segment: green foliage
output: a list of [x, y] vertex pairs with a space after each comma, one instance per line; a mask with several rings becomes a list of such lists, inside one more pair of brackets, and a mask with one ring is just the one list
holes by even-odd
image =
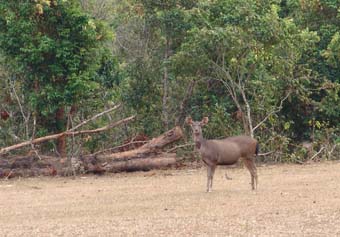
[[[338, 118], [340, 117], [338, 102], [339, 94], [339, 86], [340, 70], [338, 61], [339, 47], [339, 30], [340, 32], [339, 3], [337, 0], [320, 1], [302, 1], [292, 0], [287, 2], [288, 9], [287, 11], [289, 16], [294, 17], [294, 20], [301, 29], [308, 29], [312, 30], [319, 36], [320, 40], [314, 47], [310, 47], [302, 57], [300, 63], [306, 65], [309, 69], [310, 78], [308, 83], [302, 84], [299, 95], [294, 101], [295, 106], [287, 105], [292, 108], [294, 112], [288, 114], [295, 122], [298, 136], [311, 139], [311, 131], [308, 126], [308, 122], [315, 117], [318, 121], [327, 122], [328, 127], [335, 127], [339, 128]], [[303, 114], [298, 112], [303, 110]], [[298, 111], [294, 108], [300, 108]]]
[[103, 73], [103, 69], [99, 67], [101, 63], [101, 57], [97, 50], [103, 35], [102, 29], [92, 20], [88, 16], [81, 12], [78, 1], [2, 1], [0, 5], [1, 19], [0, 47], [8, 59], [12, 61], [11, 70], [15, 80], [21, 81], [23, 86], [23, 92], [29, 103], [41, 118], [39, 121], [44, 121], [41, 125], [49, 127], [55, 127], [58, 132], [65, 129], [62, 121], [53, 122], [54, 115], [58, 109], [77, 104], [91, 97], [94, 92], [99, 89], [101, 81], [94, 75]]
[[[312, 46], [319, 39], [314, 33], [306, 30], [300, 31], [296, 25], [289, 19], [281, 19], [278, 14], [278, 6], [271, 2], [264, 2], [260, 4], [256, 1], [216, 1], [212, 3], [205, 3], [200, 11], [201, 14], [195, 16], [195, 21], [201, 17], [200, 24], [192, 29], [189, 36], [183, 44], [181, 50], [173, 58], [177, 66], [183, 68], [191, 68], [191, 73], [200, 72], [210, 84], [213, 78], [219, 86], [219, 92], [213, 91], [235, 102], [235, 107], [239, 104], [245, 113], [245, 102], [240, 93], [244, 90], [255, 115], [260, 121], [285, 95], [289, 91], [298, 86], [303, 78], [296, 78], [295, 71], [298, 67], [297, 63], [305, 50]], [[221, 91], [222, 85], [226, 86]], [[241, 82], [243, 89], [239, 87]]]
[[83, 98], [88, 94], [96, 87], [96, 83], [91, 80], [95, 69], [93, 61], [96, 45], [96, 31], [95, 24], [85, 15], [80, 12], [75, 1], [53, 1], [49, 6], [46, 2], [42, 4], [42, 12], [37, 12], [37, 7], [39, 4], [32, 2], [21, 3], [21, 1], [6, 1], [1, 4], [2, 28], [3, 30], [0, 37], [0, 45], [6, 55], [14, 59], [15, 65], [19, 65], [15, 73], [25, 75], [24, 82], [26, 89], [30, 92], [29, 96], [33, 107], [38, 109], [43, 113], [50, 113], [56, 110], [59, 106], [76, 103], [76, 101]]
[[329, 44], [323, 54], [323, 56], [327, 59], [327, 63], [328, 63], [333, 67], [338, 68], [340, 67], [339, 63], [340, 59], [340, 32], [336, 32], [333, 36]]
[[[289, 144], [312, 138], [313, 129], [308, 125], [308, 121], [315, 116], [319, 122], [329, 121], [325, 127], [337, 126], [335, 118], [338, 114], [336, 106], [329, 106], [336, 103], [338, 96], [337, 85], [328, 81], [334, 81], [333, 72], [338, 73], [329, 67], [337, 63], [337, 20], [333, 18], [337, 5], [334, 1], [322, 2], [325, 11], [332, 13], [324, 21], [324, 11], [320, 15], [318, 1], [301, 2], [297, 1], [245, 1], [221, 0], [217, 1], [201, 1], [186, 5], [177, 1], [151, 1], [131, 2], [131, 9], [138, 9], [139, 14], [128, 19], [137, 18], [145, 24], [145, 28], [133, 35], [148, 42], [144, 45], [146, 53], [127, 64], [129, 87], [125, 98], [144, 120], [144, 129], [150, 133], [161, 129], [162, 93], [161, 78], [164, 65], [169, 66], [171, 99], [172, 122], [181, 114], [180, 105], [185, 101], [184, 113], [198, 119], [204, 116], [210, 116], [210, 122], [205, 131], [207, 137], [218, 137], [242, 133], [243, 122], [232, 118], [232, 114], [241, 108], [246, 119], [246, 101], [251, 109], [251, 117], [254, 126], [263, 120], [268, 119], [255, 130], [255, 136], [264, 141], [265, 150], [277, 149], [284, 154], [291, 151]], [[172, 40], [171, 55], [168, 60], [164, 60], [163, 55], [165, 44], [168, 39]], [[186, 94], [193, 81], [195, 86], [186, 101]], [[322, 19], [323, 26], [322, 31], [318, 31], [317, 21]], [[332, 44], [326, 43], [325, 37], [332, 38]], [[324, 116], [316, 116], [315, 111], [323, 112]], [[280, 109], [267, 118], [268, 112]], [[283, 161], [291, 159], [287, 156], [279, 159]], [[272, 137], [279, 142], [270, 143]], [[322, 50], [315, 50], [322, 45]], [[321, 76], [320, 71], [327, 73]], [[328, 78], [330, 72], [333, 79]], [[229, 128], [230, 123], [236, 124]]]
[[[143, 119], [143, 130], [148, 134], [158, 134], [166, 129], [164, 122], [160, 116], [164, 108], [169, 112], [169, 123], [174, 126], [178, 110], [178, 102], [185, 92], [185, 89], [179, 83], [188, 83], [183, 77], [177, 78], [174, 71], [170, 69], [170, 62], [169, 57], [175, 53], [186, 35], [186, 32], [191, 26], [186, 17], [188, 9], [195, 5], [195, 1], [143, 1], [133, 1], [128, 8], [131, 13], [126, 15], [126, 7], [122, 13], [123, 20], [117, 16], [115, 24], [117, 33], [116, 37], [119, 38], [119, 46], [124, 45], [124, 47], [119, 47], [127, 63], [123, 67], [127, 87], [123, 96], [124, 101]], [[164, 105], [162, 102], [165, 93], [168, 93], [168, 98], [176, 98], [177, 100], [170, 100]], [[165, 76], [168, 84], [164, 87], [164, 78]]]
[[[255, 126], [254, 135], [261, 143], [261, 151], [277, 151], [269, 157], [264, 157], [263, 161], [288, 162], [303, 162], [311, 156], [300, 144], [306, 140], [313, 144], [313, 153], [325, 146], [322, 156], [328, 157], [339, 138], [340, 54], [340, 8], [338, 0], [313, 0], [309, 1], [291, 0], [240, 0], [202, 0], [198, 1], [188, 0], [128, 0], [124, 1], [106, 0], [104, 6], [96, 0], [84, 0], [22, 1], [0, 1], [0, 50], [6, 57], [8, 75], [1, 76], [5, 91], [10, 91], [7, 81], [12, 82], [20, 95], [26, 113], [33, 112], [38, 116], [38, 130], [36, 134], [43, 135], [57, 129], [62, 130], [66, 121], [55, 121], [55, 112], [62, 107], [67, 112], [76, 105], [78, 113], [73, 119], [80, 121], [99, 109], [120, 100], [124, 102], [124, 111], [117, 117], [133, 113], [138, 115], [136, 122], [116, 132], [115, 139], [122, 139], [132, 133], [145, 133], [153, 137], [167, 129], [164, 120], [164, 110], [168, 113], [168, 126], [183, 125], [184, 117], [190, 115], [196, 120], [208, 115], [210, 120], [204, 131], [206, 138], [217, 138], [244, 133]], [[0, 122], [2, 137], [14, 143], [14, 134], [23, 134], [26, 129], [13, 125], [23, 123], [18, 106], [5, 104], [5, 108], [14, 114], [15, 119]], [[87, 138], [84, 144], [90, 152], [111, 142], [112, 132]], [[105, 124], [107, 120], [103, 118], [90, 126], [98, 127]], [[5, 101], [6, 96], [0, 92], [0, 100]]]

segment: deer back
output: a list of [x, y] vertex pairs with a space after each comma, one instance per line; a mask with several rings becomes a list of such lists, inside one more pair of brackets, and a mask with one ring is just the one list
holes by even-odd
[[248, 157], [254, 155], [256, 151], [257, 140], [248, 136], [233, 136], [235, 137], [231, 137], [224, 139], [227, 142], [231, 142], [235, 144], [239, 147], [241, 157]]
[[240, 148], [237, 143], [224, 139], [222, 140], [205, 140], [207, 141], [201, 145], [203, 145], [200, 150], [203, 159], [208, 160], [212, 163], [222, 165], [230, 165], [236, 163], [239, 158], [240, 158], [241, 154]]

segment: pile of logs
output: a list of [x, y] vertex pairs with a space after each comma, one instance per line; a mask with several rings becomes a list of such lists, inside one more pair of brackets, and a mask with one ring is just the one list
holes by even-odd
[[[106, 172], [136, 171], [140, 170], [143, 171], [170, 166], [176, 164], [176, 155], [173, 153], [162, 152], [164, 147], [180, 139], [183, 135], [180, 127], [176, 127], [149, 141], [146, 135], [139, 135], [125, 141], [123, 145], [107, 150], [84, 156], [76, 157], [67, 157], [63, 158], [40, 155], [33, 145], [47, 141], [60, 139], [62, 137], [83, 135], [84, 134], [92, 134], [106, 131], [114, 127], [127, 123], [135, 118], [135, 116], [131, 116], [109, 124], [103, 127], [91, 130], [79, 130], [79, 128], [103, 115], [118, 109], [122, 106], [119, 104], [102, 112], [101, 112], [73, 127], [61, 133], [49, 135], [44, 137], [36, 138], [6, 147], [0, 149], [0, 177], [9, 178], [19, 176], [32, 176], [47, 175], [51, 176], [58, 175], [69, 175], [81, 173], [95, 173], [100, 174]], [[7, 156], [11, 151], [19, 149], [26, 146], [31, 146], [33, 151], [23, 156]]]
[[[80, 157], [64, 158], [45, 156], [38, 156], [33, 153], [22, 156], [9, 157], [0, 154], [0, 177], [9, 178], [19, 176], [32, 176], [47, 175], [51, 176], [58, 175], [69, 175], [81, 173], [93, 173], [100, 174], [105, 172], [138, 171], [145, 171], [157, 168], [167, 167], [176, 164], [176, 153], [167, 153], [163, 151], [164, 147], [182, 138], [183, 134], [180, 127], [176, 127], [161, 135], [148, 141], [144, 141], [144, 145], [138, 146], [134, 146], [132, 150], [122, 149], [115, 153], [110, 152], [109, 154], [101, 153], [92, 154]], [[7, 152], [6, 148], [2, 148], [3, 153]], [[126, 144], [121, 147], [124, 147], [129, 144]]]

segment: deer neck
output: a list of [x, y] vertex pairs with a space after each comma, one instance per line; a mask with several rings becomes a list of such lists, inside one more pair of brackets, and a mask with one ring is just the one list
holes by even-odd
[[202, 145], [206, 144], [205, 143], [205, 140], [202, 135], [202, 134], [198, 135], [194, 135], [194, 140], [196, 149], [199, 149], [197, 150], [201, 149]]

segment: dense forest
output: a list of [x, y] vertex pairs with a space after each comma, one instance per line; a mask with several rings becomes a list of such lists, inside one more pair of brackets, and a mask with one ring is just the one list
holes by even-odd
[[57, 139], [13, 150], [8, 154], [24, 154], [33, 149], [40, 154], [67, 156], [92, 153], [117, 146], [134, 137], [141, 136], [151, 139], [179, 125], [186, 132], [176, 150], [182, 157], [192, 151], [194, 147], [182, 145], [191, 143], [191, 133], [184, 121], [187, 115], [198, 121], [204, 116], [209, 117], [209, 122], [204, 129], [204, 136], [208, 138], [218, 138], [240, 134], [247, 134], [259, 140], [262, 155], [258, 161], [273, 162], [303, 162], [310, 159], [339, 159], [340, 144], [340, 0], [10, 0], [0, 0], [0, 148], [69, 130], [110, 108], [115, 109], [84, 124], [82, 129], [93, 130], [135, 115], [133, 120], [98, 133], [91, 133], [78, 136], [62, 136]]

